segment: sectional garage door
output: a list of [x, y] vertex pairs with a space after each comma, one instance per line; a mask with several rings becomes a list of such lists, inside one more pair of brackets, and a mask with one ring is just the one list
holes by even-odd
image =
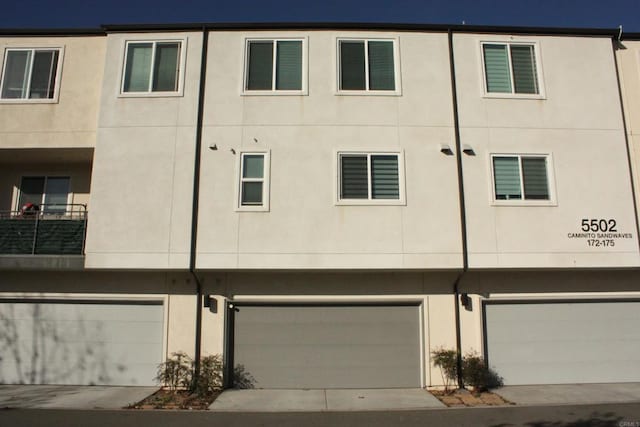
[[9, 301], [0, 301], [0, 383], [49, 384], [154, 385], [157, 366], [162, 361], [163, 339], [163, 307], [160, 301], [98, 301], [40, 300], [36, 302], [23, 300]]
[[543, 384], [633, 382], [640, 381], [640, 302], [626, 301], [575, 301], [571, 302], [502, 303], [485, 305], [486, 327], [486, 349], [489, 363], [503, 378], [506, 385], [527, 384]]
[[252, 386], [258, 388], [374, 388], [421, 387], [420, 350], [420, 308], [416, 305], [295, 305], [241, 306], [235, 308], [234, 346], [233, 359], [234, 366], [240, 365], [252, 380]]

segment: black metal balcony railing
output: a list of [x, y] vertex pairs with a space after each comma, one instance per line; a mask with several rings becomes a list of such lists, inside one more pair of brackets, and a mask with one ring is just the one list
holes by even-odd
[[87, 214], [86, 205], [79, 204], [53, 205], [46, 205], [42, 204], [36, 210], [20, 211], [0, 211], [0, 254], [23, 255], [80, 255], [84, 253], [84, 247], [86, 231]]

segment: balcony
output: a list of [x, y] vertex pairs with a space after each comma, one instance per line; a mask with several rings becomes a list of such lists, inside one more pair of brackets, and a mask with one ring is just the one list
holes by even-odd
[[85, 241], [87, 217], [86, 205], [79, 204], [59, 205], [43, 205], [29, 210], [0, 212], [0, 255], [83, 255]]

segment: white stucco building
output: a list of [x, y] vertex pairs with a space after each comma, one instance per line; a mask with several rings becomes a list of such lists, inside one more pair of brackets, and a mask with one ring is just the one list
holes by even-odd
[[[454, 26], [310, 24], [270, 25], [107, 26], [93, 32], [54, 31], [0, 32], [3, 63], [0, 87], [0, 208], [6, 212], [0, 221], [0, 321], [6, 326], [0, 338], [0, 383], [153, 384], [156, 366], [176, 351], [198, 354], [224, 354], [228, 386], [233, 386], [232, 368], [242, 365], [258, 388], [373, 388], [438, 386], [443, 380], [431, 363], [431, 351], [442, 347], [480, 352], [508, 384], [640, 381], [640, 302], [638, 222], [631, 165], [637, 163], [625, 131], [634, 107], [621, 103], [621, 87], [632, 91], [639, 79], [628, 51], [618, 50], [617, 31]], [[616, 57], [623, 66], [618, 80]]]

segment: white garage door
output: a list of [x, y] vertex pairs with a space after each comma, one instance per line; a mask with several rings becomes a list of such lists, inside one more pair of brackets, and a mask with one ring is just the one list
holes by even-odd
[[5, 301], [0, 303], [0, 384], [18, 384], [154, 385], [157, 366], [162, 361], [163, 319], [163, 307], [161, 302], [155, 301], [76, 301], [71, 304], [69, 300]]
[[527, 384], [546, 384], [632, 382], [640, 381], [640, 302], [634, 301], [575, 301], [571, 302], [502, 303], [485, 305], [486, 327], [486, 350], [489, 364], [502, 376], [506, 385]]
[[245, 373], [251, 376], [250, 386], [258, 388], [372, 388], [421, 387], [420, 316], [420, 307], [416, 305], [301, 305], [282, 305], [278, 306], [236, 306], [233, 362], [235, 366], [241, 365]]

